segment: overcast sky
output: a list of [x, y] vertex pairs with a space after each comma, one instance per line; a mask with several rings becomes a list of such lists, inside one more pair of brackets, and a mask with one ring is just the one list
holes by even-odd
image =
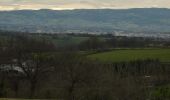
[[170, 0], [0, 0], [0, 10], [12, 10], [29, 9], [36, 9], [34, 10], [41, 9], [52, 9], [56, 10], [71, 9], [100, 9], [105, 8], [118, 9], [135, 8], [149, 8], [153, 7], [160, 8], [170, 8]]

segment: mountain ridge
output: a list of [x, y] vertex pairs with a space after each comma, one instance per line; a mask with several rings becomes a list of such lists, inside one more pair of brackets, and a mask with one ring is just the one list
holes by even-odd
[[64, 10], [52, 10], [48, 9], [34, 10], [26, 10], [4, 11], [0, 11], [0, 30], [20, 31], [27, 32], [45, 32], [49, 33], [62, 32], [112, 32], [117, 31], [138, 32], [170, 32], [170, 9], [166, 8], [134, 8], [132, 9], [86, 9]]

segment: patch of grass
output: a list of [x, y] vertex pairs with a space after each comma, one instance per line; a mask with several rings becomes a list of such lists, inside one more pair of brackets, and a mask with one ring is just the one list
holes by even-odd
[[168, 86], [164, 86], [156, 88], [151, 92], [151, 97], [152, 99], [150, 100], [169, 100], [170, 96], [170, 87]]
[[107, 52], [105, 52], [94, 54], [88, 55], [88, 58], [94, 59], [107, 62], [118, 62], [127, 61], [125, 62], [136, 60], [152, 59], [158, 59], [162, 62], [170, 62], [170, 49], [165, 49], [161, 48], [163, 49], [131, 49], [119, 50], [115, 50]]
[[[36, 40], [40, 40], [44, 39], [48, 41], [50, 41], [56, 45], [57, 46], [61, 47], [65, 46], [76, 45], [88, 39], [89, 37], [76, 36], [64, 35], [52, 36], [54, 35], [32, 35], [29, 37], [36, 39]], [[0, 37], [1, 39], [1, 35]]]

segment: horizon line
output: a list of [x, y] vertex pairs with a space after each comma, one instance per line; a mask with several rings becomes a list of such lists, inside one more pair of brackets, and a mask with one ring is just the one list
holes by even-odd
[[131, 7], [133, 8], [63, 8], [65, 9], [59, 8], [54, 8], [56, 9], [50, 8], [45, 8], [33, 9], [29, 8], [31, 9], [9, 9], [3, 10], [5, 9], [1, 10], [0, 8], [0, 11], [17, 11], [30, 10], [34, 11], [43, 10], [49, 10], [58, 11], [62, 11], [69, 10], [67, 11], [71, 10], [69, 11], [74, 10], [104, 10], [104, 9], [108, 10], [106, 9], [111, 10], [123, 10], [138, 9], [170, 9], [170, 8], [164, 7], [133, 7], [135, 8]]

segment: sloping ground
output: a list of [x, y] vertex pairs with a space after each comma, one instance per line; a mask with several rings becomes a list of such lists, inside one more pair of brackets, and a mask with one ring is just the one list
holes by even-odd
[[0, 98], [0, 100], [57, 100], [55, 99], [12, 99], [4, 98]]
[[125, 62], [136, 60], [152, 59], [158, 59], [162, 62], [170, 62], [170, 49], [129, 49], [127, 50], [112, 50], [114, 51], [100, 53], [89, 55], [88, 58], [101, 61], [108, 62], [118, 62], [127, 61]]

